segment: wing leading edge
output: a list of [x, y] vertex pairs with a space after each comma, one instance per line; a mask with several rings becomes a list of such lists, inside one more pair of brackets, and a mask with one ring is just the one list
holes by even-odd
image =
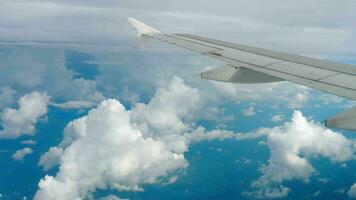
[[[356, 100], [356, 67], [351, 65], [337, 63], [308, 57], [289, 54], [243, 45], [231, 43], [199, 36], [184, 34], [164, 34], [151, 27], [148, 26], [137, 20], [130, 18], [129, 21], [139, 31], [139, 37], [146, 37], [153, 38], [174, 45], [179, 46], [222, 61], [228, 65], [205, 72], [201, 72], [201, 78], [206, 79], [235, 83], [265, 83], [285, 80], [326, 92], [353, 100]], [[356, 130], [356, 127], [345, 126], [338, 120], [331, 118], [333, 121], [329, 123], [326, 120], [326, 126], [332, 128], [334, 127], [343, 129]], [[356, 115], [354, 111], [352, 114], [348, 113], [348, 119], [351, 118], [356, 126]]]

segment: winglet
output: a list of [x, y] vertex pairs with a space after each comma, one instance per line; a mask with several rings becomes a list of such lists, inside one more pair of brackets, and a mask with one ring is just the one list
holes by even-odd
[[143, 36], [152, 36], [156, 34], [157, 34], [161, 33], [157, 30], [139, 21], [134, 18], [128, 18], [129, 23], [138, 31], [138, 38], [141, 38]]

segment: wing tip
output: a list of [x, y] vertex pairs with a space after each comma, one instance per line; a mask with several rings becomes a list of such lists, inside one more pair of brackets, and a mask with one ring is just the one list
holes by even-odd
[[138, 31], [138, 36], [139, 38], [144, 35], [147, 36], [152, 36], [161, 32], [151, 27], [136, 19], [132, 17], [128, 17], [130, 18], [127, 18], [128, 22]]

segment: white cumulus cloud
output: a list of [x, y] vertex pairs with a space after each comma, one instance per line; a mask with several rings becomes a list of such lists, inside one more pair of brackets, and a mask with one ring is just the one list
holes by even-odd
[[347, 193], [350, 198], [356, 199], [356, 183], [352, 185]]
[[290, 189], [281, 185], [281, 186], [274, 188], [267, 188], [250, 192], [243, 192], [242, 194], [248, 197], [250, 197], [260, 199], [274, 199], [283, 198], [289, 195]]
[[292, 101], [288, 104], [288, 108], [293, 109], [301, 109], [303, 106], [308, 100], [308, 90], [307, 88], [304, 92], [306, 93], [297, 93], [293, 98], [292, 96]]
[[36, 141], [32, 140], [23, 140], [25, 141], [21, 141], [21, 144], [31, 145], [35, 145], [38, 143]]
[[[175, 77], [166, 87], [159, 89], [148, 104], [138, 104], [131, 110], [126, 110], [120, 102], [113, 99], [105, 100], [96, 108], [91, 110], [88, 115], [70, 122], [65, 129], [64, 138], [59, 146], [53, 148], [41, 158], [40, 164], [49, 167], [55, 162], [60, 162], [59, 172], [54, 176], [45, 176], [39, 183], [39, 188], [34, 199], [58, 199], [62, 200], [84, 198], [97, 189], [113, 188], [119, 190], [142, 190], [142, 184], [150, 184], [160, 182], [167, 176], [179, 169], [185, 168], [188, 164], [183, 154], [187, 149], [184, 134], [191, 127], [183, 121], [189, 121], [190, 111], [194, 110], [199, 104], [199, 92], [185, 85], [181, 79]], [[57, 155], [61, 155], [60, 159], [52, 159]]]
[[[263, 175], [258, 180], [253, 183], [253, 186], [260, 189], [262, 193], [266, 193], [268, 191], [266, 190], [277, 189], [284, 194], [287, 188], [282, 186], [283, 181], [298, 179], [305, 181], [309, 181], [309, 177], [313, 175], [316, 171], [308, 160], [312, 157], [325, 157], [334, 162], [343, 162], [354, 158], [353, 141], [349, 140], [339, 133], [331, 131], [312, 121], [308, 121], [299, 111], [295, 111], [291, 122], [286, 123], [282, 126], [269, 129], [262, 129], [261, 132], [265, 132], [267, 136], [267, 143], [271, 153], [268, 164], [262, 168]], [[275, 188], [276, 185], [280, 188]]]
[[19, 137], [23, 135], [33, 135], [35, 130], [35, 126], [39, 118], [43, 117], [47, 112], [47, 106], [49, 102], [50, 98], [46, 93], [40, 93], [35, 91], [21, 97], [18, 102], [19, 106], [18, 109], [8, 108], [4, 109], [4, 110], [1, 114], [1, 123], [4, 129], [0, 131], [0, 139], [14, 139]]
[[23, 158], [27, 155], [32, 154], [33, 150], [32, 149], [27, 147], [28, 148], [21, 149], [15, 152], [12, 157], [14, 160], [19, 161], [23, 160]]
[[[40, 188], [36, 194], [35, 199], [73, 199], [84, 198], [88, 193], [93, 191], [97, 188], [105, 188], [109, 187], [121, 190], [140, 190], [140, 184], [158, 182], [160, 177], [178, 169], [186, 166], [187, 164], [182, 154], [177, 154], [167, 149], [166, 143], [149, 138], [144, 138], [141, 132], [130, 123], [131, 113], [124, 108], [121, 103], [115, 100], [105, 100], [99, 105], [97, 109], [90, 111], [89, 115], [73, 122], [71, 124], [76, 130], [79, 137], [75, 140], [66, 148], [61, 160], [60, 170], [55, 177], [47, 176], [39, 182]], [[83, 122], [85, 126], [84, 129], [76, 129], [76, 127], [80, 127]]]
[[190, 127], [189, 122], [194, 115], [194, 111], [196, 111], [200, 105], [200, 95], [198, 90], [185, 85], [182, 79], [175, 77], [170, 82], [168, 85], [157, 90], [155, 94], [147, 105], [139, 103], [132, 109], [132, 121], [142, 133], [146, 136], [152, 137], [164, 141], [168, 145], [171, 150], [181, 153], [187, 150], [187, 147], [184, 135], [185, 132], [189, 131], [192, 127]]
[[278, 115], [274, 115], [271, 117], [271, 121], [274, 122], [279, 122], [283, 120], [284, 118], [284, 116], [280, 114], [276, 114]]
[[10, 105], [13, 101], [14, 96], [16, 92], [16, 91], [12, 89], [9, 87], [0, 87], [0, 110], [7, 106], [8, 105]]
[[122, 199], [114, 195], [110, 195], [99, 199], [100, 200], [125, 200], [123, 199]]
[[48, 152], [47, 152], [43, 155], [40, 158], [39, 165], [43, 167], [46, 171], [55, 166], [59, 163], [61, 158], [63, 154], [63, 149], [61, 148], [55, 147], [51, 147]]
[[252, 116], [256, 115], [256, 113], [254, 109], [255, 108], [251, 106], [248, 108], [243, 110], [243, 115], [246, 116]]
[[90, 101], [67, 101], [69, 102], [59, 103], [51, 103], [51, 106], [57, 107], [63, 109], [82, 109], [91, 108], [95, 106], [95, 103]]

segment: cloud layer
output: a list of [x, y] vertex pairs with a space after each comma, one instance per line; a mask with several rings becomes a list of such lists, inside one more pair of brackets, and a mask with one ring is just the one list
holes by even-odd
[[[346, 0], [331, 0], [326, 4], [321, 0], [313, 1], [301, 0], [297, 2], [288, 2], [280, 0], [275, 0], [267, 2], [259, 0], [248, 1], [238, 0], [240, 1], [225, 0], [218, 2], [211, 2], [207, 4], [201, 0], [192, 2], [187, 0], [179, 1], [171, 1], [156, 0], [149, 3], [138, 1], [89, 1], [82, 2], [76, 1], [66, 1], [54, 0], [49, 2], [37, 0], [33, 1], [13, 0], [4, 0], [0, 9], [0, 30], [1, 40], [31, 40], [80, 41], [90, 42], [94, 41], [109, 42], [118, 41], [122, 38], [133, 34], [126, 23], [125, 19], [132, 16], [137, 17], [167, 32], [182, 32], [208, 35], [234, 41], [238, 39], [242, 43], [259, 44], [264, 46], [281, 48], [299, 52], [301, 50], [315, 53], [323, 51], [328, 51], [337, 49], [341, 51], [340, 46], [351, 37], [354, 30], [352, 20], [355, 15], [355, 2]], [[54, 19], [59, 23], [53, 24]], [[337, 21], [344, 21], [338, 24]], [[24, 35], [23, 32], [29, 33]]]
[[[184, 84], [180, 78], [174, 78], [158, 90], [147, 104], [137, 103], [131, 110], [127, 110], [119, 101], [113, 99], [105, 100], [83, 117], [70, 122], [64, 130], [64, 137], [62, 141], [57, 147], [53, 147], [41, 157], [39, 164], [47, 170], [56, 165], [60, 165], [58, 173], [54, 176], [46, 176], [39, 183], [39, 188], [34, 199], [71, 199], [86, 197], [97, 189], [113, 188], [119, 190], [130, 190], [137, 191], [142, 190], [142, 185], [163, 182], [173, 173], [188, 166], [188, 162], [183, 157], [190, 144], [205, 140], [228, 139], [244, 140], [266, 137], [268, 147], [271, 153], [268, 163], [261, 168], [262, 176], [252, 184], [251, 191], [243, 194], [247, 196], [262, 198], [280, 198], [288, 195], [290, 188], [283, 186], [284, 181], [297, 180], [307, 181], [316, 171], [309, 161], [313, 157], [325, 157], [334, 162], [343, 162], [354, 159], [354, 142], [345, 138], [342, 134], [323, 128], [320, 124], [307, 120], [300, 111], [295, 111], [291, 121], [274, 128], [263, 128], [247, 133], [237, 133], [225, 130], [218, 130], [207, 131], [202, 127], [196, 127], [193, 122], [197, 120], [195, 114], [201, 107], [201, 97], [199, 91]], [[98, 163], [93, 165], [88, 163]]]

